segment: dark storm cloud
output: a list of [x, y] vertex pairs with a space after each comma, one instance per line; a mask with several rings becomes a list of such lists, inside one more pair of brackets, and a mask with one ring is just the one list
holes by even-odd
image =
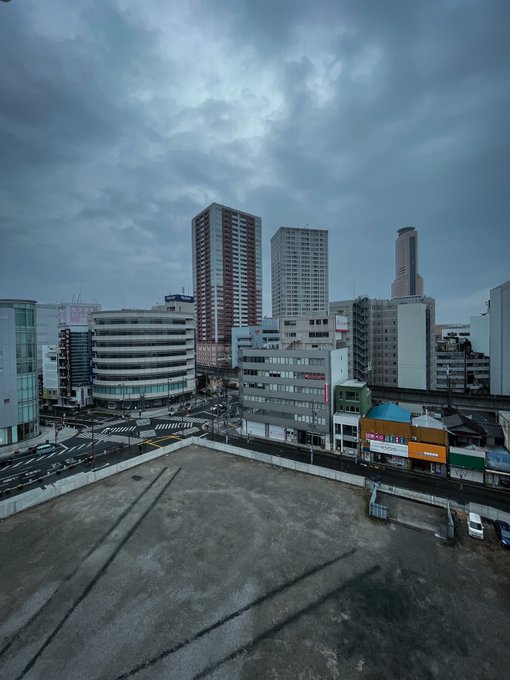
[[167, 291], [191, 286], [190, 218], [214, 199], [263, 216], [265, 311], [269, 312], [269, 238], [280, 225], [315, 226], [330, 229], [331, 299], [350, 297], [354, 291], [386, 298], [393, 275], [393, 251], [396, 228], [411, 223], [420, 230], [421, 268], [427, 293], [435, 296], [446, 320], [465, 320], [464, 315], [477, 312], [489, 288], [509, 278], [508, 182], [510, 149], [507, 119], [510, 104], [509, 71], [510, 50], [506, 34], [510, 12], [507, 2], [351, 2], [323, 1], [179, 3], [170, 10], [167, 3], [85, 0], [81, 3], [54, 2], [49, 7], [29, 1], [0, 5], [0, 197], [1, 261], [5, 294], [49, 300], [68, 298], [78, 290], [106, 305], [151, 305]]

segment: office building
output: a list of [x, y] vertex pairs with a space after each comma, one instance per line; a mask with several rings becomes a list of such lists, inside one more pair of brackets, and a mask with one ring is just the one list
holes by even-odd
[[279, 349], [279, 344], [280, 336], [278, 319], [264, 318], [260, 324], [255, 326], [237, 327], [232, 327], [231, 356], [231, 368], [238, 368], [239, 353], [241, 350], [249, 348], [256, 349]]
[[418, 234], [415, 228], [411, 227], [405, 227], [398, 230], [398, 235], [395, 245], [395, 278], [392, 285], [391, 292], [392, 299], [413, 296], [423, 296], [423, 279], [418, 273]]
[[19, 442], [39, 435], [39, 403], [37, 371], [36, 315], [35, 301], [0, 299], [0, 446]]
[[284, 316], [279, 318], [280, 349], [306, 350], [323, 349], [339, 349], [346, 346], [347, 324], [347, 318], [336, 314], [316, 313], [305, 316]]
[[[39, 378], [39, 392], [42, 403], [70, 407], [81, 407], [92, 404], [91, 386], [92, 382], [91, 359], [91, 345], [89, 320], [92, 313], [101, 309], [100, 304], [73, 302], [54, 304], [36, 304], [38, 370]], [[57, 371], [57, 383], [55, 387], [54, 369]]]
[[165, 406], [176, 397], [192, 394], [195, 390], [194, 317], [190, 312], [170, 312], [157, 307], [151, 310], [121, 310], [97, 312], [92, 315], [93, 397], [97, 404], [112, 409], [142, 409]]
[[490, 389], [492, 395], [510, 395], [510, 280], [490, 290]]
[[390, 300], [362, 297], [352, 300], [330, 302], [330, 314], [335, 314], [346, 319], [343, 343], [348, 349], [349, 357], [349, 378], [368, 382], [372, 385], [421, 389], [435, 389], [435, 301], [431, 298], [422, 296]]
[[261, 221], [259, 217], [214, 203], [192, 219], [193, 275], [196, 310], [196, 332], [197, 364], [204, 366], [230, 366], [231, 328], [260, 324], [262, 317], [262, 276]]
[[260, 437], [303, 445], [310, 445], [331, 448], [332, 419], [334, 404], [333, 395], [335, 386], [347, 380], [347, 349], [329, 350], [260, 350], [246, 349], [241, 352], [239, 360], [240, 386], [240, 403], [243, 415], [242, 426], [244, 434], [249, 437]]
[[285, 316], [304, 316], [316, 313], [327, 314], [329, 297], [328, 276], [328, 230], [318, 229], [281, 227], [271, 239], [272, 317], [277, 318]]
[[436, 354], [435, 358], [436, 368], [436, 389], [455, 392], [473, 393], [477, 392], [488, 393], [490, 380], [490, 358], [482, 353], [473, 351], [471, 341], [467, 339], [461, 339], [457, 336], [452, 335], [436, 342]]

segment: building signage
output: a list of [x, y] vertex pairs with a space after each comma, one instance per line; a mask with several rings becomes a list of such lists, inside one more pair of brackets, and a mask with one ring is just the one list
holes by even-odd
[[305, 379], [314, 380], [320, 380], [324, 381], [325, 379], [325, 374], [323, 373], [304, 373], [304, 377]]
[[375, 441], [370, 441], [370, 450], [374, 452], [403, 457], [407, 458], [409, 454], [407, 445], [391, 443], [387, 442]]
[[406, 440], [405, 437], [392, 435], [385, 435], [377, 433], [365, 433], [365, 439], [369, 441], [384, 441], [389, 443], [400, 444], [405, 444]]
[[328, 385], [326, 382], [324, 385], [324, 403], [328, 403], [329, 399], [328, 398]]
[[336, 315], [335, 318], [335, 331], [338, 333], [346, 332], [348, 329], [348, 325], [347, 318], [346, 316]]
[[375, 433], [366, 433], [365, 438], [369, 441], [384, 441], [384, 435]]
[[173, 294], [169, 295], [165, 295], [165, 302], [169, 302], [176, 301], [193, 303], [194, 301], [194, 297], [189, 295]]
[[446, 463], [446, 447], [420, 442], [409, 442], [409, 457], [422, 460], [426, 460], [437, 463]]

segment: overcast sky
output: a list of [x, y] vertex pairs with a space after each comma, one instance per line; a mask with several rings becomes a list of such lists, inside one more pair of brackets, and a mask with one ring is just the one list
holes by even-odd
[[103, 308], [150, 307], [170, 292], [192, 291], [191, 217], [214, 201], [261, 216], [264, 259], [264, 314], [270, 315], [270, 238], [280, 226], [308, 226], [329, 229], [331, 301], [361, 295], [388, 298], [394, 274], [394, 243], [398, 227], [413, 225], [420, 231], [419, 267], [426, 293], [436, 298], [438, 322], [467, 322], [469, 315], [484, 312], [489, 289], [510, 279], [510, 2], [487, 0], [349, 0], [212, 0], [208, 2], [179, 0], [14, 0], [0, 8], [0, 297], [23, 297], [45, 302], [80, 300], [102, 303]]

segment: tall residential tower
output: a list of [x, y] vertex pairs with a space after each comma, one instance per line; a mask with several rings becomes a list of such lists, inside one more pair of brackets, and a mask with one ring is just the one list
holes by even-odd
[[230, 363], [231, 329], [235, 326], [247, 326], [259, 324], [262, 318], [261, 218], [226, 206], [214, 203], [192, 219], [193, 274], [196, 309], [196, 334], [197, 364], [205, 366], [222, 366]]
[[315, 312], [327, 314], [329, 301], [328, 276], [328, 231], [320, 229], [282, 227], [273, 235], [271, 242], [272, 316], [276, 318], [284, 316], [304, 316]]
[[395, 277], [391, 289], [391, 295], [392, 299], [413, 296], [423, 296], [423, 279], [418, 273], [418, 233], [414, 227], [405, 227], [398, 230], [398, 235], [395, 245]]

